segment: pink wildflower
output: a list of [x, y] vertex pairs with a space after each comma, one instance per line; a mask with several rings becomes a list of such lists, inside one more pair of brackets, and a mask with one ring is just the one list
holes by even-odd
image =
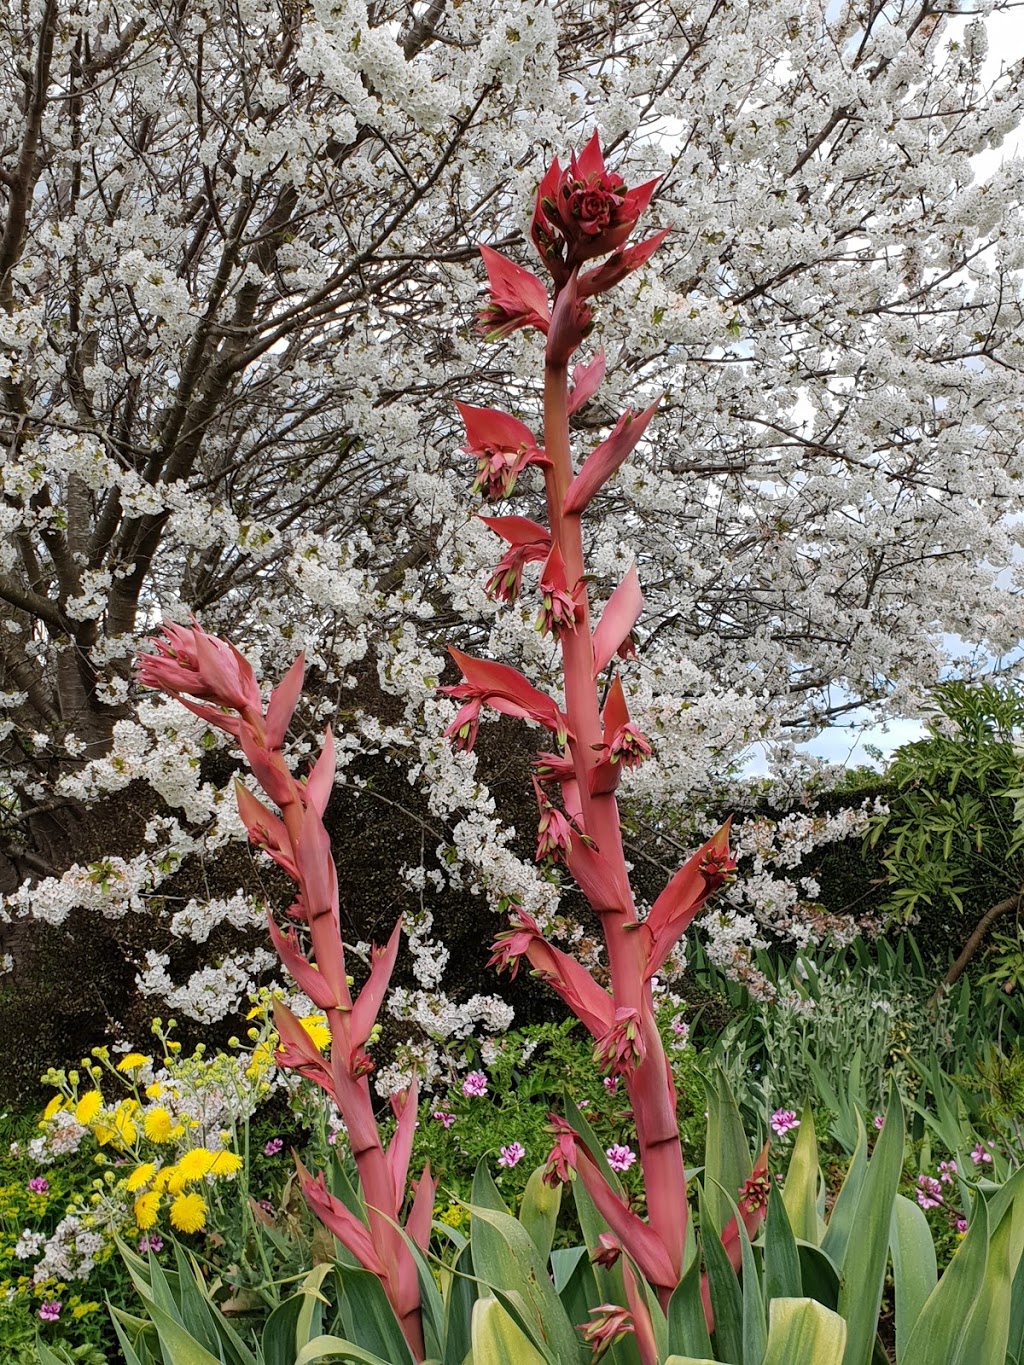
[[497, 1165], [512, 1169], [525, 1156], [526, 1150], [518, 1141], [514, 1142], [500, 1149], [500, 1154]]
[[968, 1226], [967, 1219], [961, 1217], [956, 1220], [955, 1227], [956, 1232], [962, 1235], [966, 1233]]
[[606, 1150], [607, 1161], [612, 1170], [618, 1173], [622, 1173], [630, 1169], [637, 1159], [635, 1153], [626, 1145], [616, 1144]]
[[263, 1152], [265, 1156], [270, 1157], [277, 1155], [283, 1148], [284, 1144], [282, 1138], [274, 1138], [267, 1141], [264, 1147]]
[[163, 1239], [157, 1234], [152, 1234], [141, 1238], [138, 1244], [138, 1250], [140, 1254], [144, 1255], [149, 1252], [156, 1254], [163, 1250]]
[[951, 1184], [958, 1171], [957, 1163], [954, 1159], [949, 1161], [940, 1161], [938, 1169], [940, 1182], [944, 1184]]
[[61, 1301], [57, 1300], [46, 1300], [42, 1304], [38, 1311], [38, 1317], [45, 1322], [55, 1322], [59, 1320], [62, 1306]]
[[488, 1085], [486, 1075], [479, 1071], [472, 1071], [467, 1074], [462, 1086], [462, 1094], [468, 1098], [476, 1098], [483, 1097], [487, 1092]]
[[940, 1207], [943, 1202], [941, 1183], [932, 1177], [923, 1174], [918, 1177], [917, 1201], [922, 1209], [927, 1210]]
[[873, 1121], [873, 1125], [876, 1130], [881, 1131], [884, 1125], [884, 1115], [875, 1115]]
[[991, 1164], [992, 1160], [991, 1153], [987, 1151], [980, 1141], [971, 1152], [971, 1156], [972, 1162], [976, 1165], [987, 1164]]
[[618, 1079], [615, 1075], [603, 1078], [603, 1085], [606, 1091], [612, 1095], [616, 1094], [618, 1087]]
[[35, 1176], [28, 1181], [27, 1188], [30, 1192], [37, 1194], [46, 1194], [49, 1189], [49, 1182], [44, 1176]]
[[794, 1111], [779, 1109], [772, 1114], [770, 1122], [771, 1129], [780, 1138], [801, 1124]]
[[441, 1111], [434, 1111], [430, 1117], [435, 1121], [440, 1122], [446, 1131], [453, 1125], [457, 1117], [452, 1113]]

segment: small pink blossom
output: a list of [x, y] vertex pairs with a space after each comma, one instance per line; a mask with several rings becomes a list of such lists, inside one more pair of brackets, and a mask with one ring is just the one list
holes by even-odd
[[991, 1164], [992, 1160], [991, 1153], [987, 1151], [980, 1141], [971, 1152], [971, 1156], [972, 1162], [976, 1165], [987, 1164]]
[[488, 1085], [486, 1075], [479, 1071], [470, 1071], [465, 1078], [462, 1087], [462, 1094], [468, 1098], [476, 1098], [483, 1097], [487, 1092]]
[[143, 1236], [138, 1243], [138, 1249], [139, 1253], [144, 1255], [149, 1252], [157, 1254], [163, 1249], [163, 1239], [157, 1234]]
[[276, 1156], [283, 1148], [284, 1144], [282, 1138], [274, 1138], [267, 1141], [263, 1149], [263, 1154], [268, 1157]]
[[881, 1114], [874, 1116], [873, 1123], [874, 1128], [878, 1131], [881, 1131], [884, 1125], [884, 1115]]
[[517, 1140], [510, 1144], [501, 1148], [497, 1165], [509, 1168], [514, 1167], [526, 1155], [526, 1149]]
[[637, 1159], [635, 1153], [626, 1145], [616, 1144], [606, 1150], [607, 1161], [612, 1170], [618, 1173], [622, 1173], [630, 1169]]
[[46, 1300], [42, 1304], [38, 1311], [38, 1317], [45, 1322], [55, 1322], [59, 1320], [62, 1306], [61, 1301], [55, 1300]]
[[27, 1189], [31, 1192], [37, 1194], [46, 1194], [49, 1189], [49, 1182], [44, 1176], [34, 1176], [27, 1183]]
[[783, 1109], [778, 1109], [771, 1115], [770, 1125], [773, 1132], [780, 1138], [801, 1124], [794, 1111]]
[[456, 1118], [455, 1114], [443, 1111], [434, 1111], [431, 1115], [432, 1119], [442, 1124], [446, 1131], [452, 1126]]
[[606, 1091], [611, 1095], [615, 1095], [618, 1088], [618, 1077], [614, 1076], [603, 1077], [603, 1085]]
[[968, 1226], [967, 1219], [961, 1217], [956, 1220], [955, 1225], [955, 1230], [962, 1235], [966, 1233]]
[[944, 1184], [951, 1184], [958, 1171], [957, 1163], [953, 1160], [947, 1161], [940, 1161], [938, 1169], [940, 1182]]
[[923, 1174], [918, 1177], [917, 1201], [922, 1209], [927, 1210], [940, 1207], [943, 1203], [942, 1186], [940, 1182], [932, 1177]]

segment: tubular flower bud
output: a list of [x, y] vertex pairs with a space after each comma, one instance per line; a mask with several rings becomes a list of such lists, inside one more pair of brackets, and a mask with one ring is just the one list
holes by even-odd
[[632, 1008], [618, 1008], [615, 1013], [615, 1021], [606, 1034], [596, 1042], [594, 1049], [594, 1058], [597, 1065], [615, 1075], [631, 1071], [645, 1059], [646, 1051], [639, 1011]]
[[570, 1126], [555, 1114], [549, 1114], [548, 1131], [555, 1135], [557, 1141], [548, 1154], [542, 1179], [544, 1183], [553, 1188], [560, 1184], [567, 1183], [574, 1178], [576, 1158], [577, 1136]]

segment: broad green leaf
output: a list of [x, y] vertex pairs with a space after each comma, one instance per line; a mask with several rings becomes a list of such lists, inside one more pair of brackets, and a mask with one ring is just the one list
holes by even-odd
[[522, 1295], [530, 1329], [535, 1331], [537, 1341], [544, 1343], [557, 1365], [566, 1365], [583, 1358], [583, 1346], [567, 1317], [549, 1276], [546, 1263], [542, 1261], [533, 1240], [520, 1222], [506, 1213], [473, 1204], [470, 1209], [473, 1218], [472, 1249], [474, 1273], [494, 1291], [501, 1290]]
[[957, 1359], [961, 1342], [965, 1334], [970, 1314], [983, 1286], [988, 1252], [988, 1215], [984, 1201], [979, 1194], [967, 1234], [920, 1312], [906, 1347], [905, 1358], [909, 1365], [949, 1365]]
[[743, 1304], [739, 1282], [720, 1240], [720, 1236], [702, 1196], [700, 1203], [701, 1240], [707, 1271], [709, 1291], [714, 1321], [713, 1343], [717, 1354], [724, 1359], [743, 1362], [743, 1338], [742, 1334]]
[[810, 1104], [806, 1104], [789, 1164], [783, 1189], [783, 1198], [794, 1237], [820, 1246], [824, 1229], [818, 1210], [818, 1192], [821, 1179], [813, 1114]]
[[547, 1365], [547, 1359], [536, 1348], [498, 1301], [491, 1296], [477, 1300], [473, 1308], [471, 1334], [474, 1365]]
[[179, 1321], [151, 1298], [146, 1306], [156, 1328], [163, 1354], [176, 1365], [223, 1365], [220, 1357], [213, 1355], [184, 1328]]
[[112, 1320], [115, 1331], [122, 1349], [124, 1360], [124, 1365], [146, 1365], [146, 1361], [152, 1358], [147, 1351], [145, 1359], [137, 1353], [125, 1332], [120, 1319], [124, 1316], [121, 1310], [115, 1309], [108, 1300], [107, 1304]]
[[890, 1242], [895, 1290], [895, 1319], [896, 1353], [898, 1365], [913, 1365], [906, 1353], [906, 1347], [921, 1309], [937, 1283], [937, 1268], [933, 1237], [923, 1212], [917, 1204], [901, 1195], [896, 1195], [890, 1231]]
[[903, 1166], [905, 1130], [903, 1111], [898, 1092], [892, 1087], [884, 1125], [867, 1168], [856, 1212], [856, 1234], [848, 1241], [842, 1266], [838, 1313], [846, 1323], [847, 1335], [843, 1365], [869, 1365], [877, 1336], [877, 1327], [887, 1264], [892, 1211]]
[[546, 1263], [551, 1252], [561, 1201], [562, 1189], [560, 1184], [552, 1188], [543, 1181], [544, 1167], [537, 1167], [529, 1177], [519, 1210], [519, 1219], [530, 1235], [538, 1249], [542, 1260]]
[[784, 1195], [774, 1190], [768, 1200], [764, 1242], [764, 1298], [767, 1303], [776, 1298], [797, 1298], [803, 1295], [799, 1256], [796, 1240], [789, 1221]]
[[665, 1360], [664, 1365], [719, 1365], [713, 1358], [700, 1358], [688, 1356], [673, 1355]]
[[705, 1313], [701, 1293], [701, 1268], [699, 1260], [694, 1260], [670, 1299], [668, 1314], [669, 1347], [673, 1350], [700, 1353], [710, 1357], [712, 1349], [711, 1339], [707, 1329]]
[[730, 1202], [738, 1197], [738, 1191], [751, 1174], [752, 1162], [739, 1110], [724, 1073], [720, 1067], [716, 1067], [712, 1080], [707, 1086], [708, 1115], [706, 1149], [705, 1198], [715, 1226], [720, 1229], [726, 1226], [731, 1215]]
[[837, 1308], [840, 1284], [838, 1272], [832, 1261], [821, 1248], [801, 1241], [797, 1246], [800, 1262], [803, 1296], [821, 1303], [832, 1311]]
[[509, 1210], [494, 1182], [487, 1164], [486, 1160], [481, 1160], [478, 1164], [474, 1173], [471, 1196], [471, 1202], [476, 1205], [508, 1214]]
[[334, 1269], [338, 1287], [338, 1308], [346, 1340], [352, 1340], [370, 1352], [381, 1355], [393, 1365], [412, 1365], [412, 1355], [394, 1311], [378, 1276], [365, 1269], [336, 1264]]
[[470, 1326], [472, 1309], [477, 1297], [477, 1288], [475, 1282], [463, 1272], [472, 1267], [472, 1253], [468, 1246], [457, 1252], [451, 1267], [449, 1282], [445, 1291], [444, 1356], [444, 1365], [460, 1365], [470, 1350]]
[[743, 1316], [742, 1333], [744, 1365], [761, 1365], [767, 1344], [767, 1328], [764, 1303], [759, 1274], [752, 1248], [744, 1226], [736, 1214], [741, 1244], [741, 1256]]
[[990, 1240], [983, 1284], [971, 1315], [958, 1357], [959, 1365], [977, 1365], [981, 1362], [1003, 1362], [1007, 1352], [1010, 1331], [1012, 1276], [1010, 1261], [1013, 1232], [1013, 1206], [1006, 1208]]
[[[855, 1223], [857, 1208], [867, 1168], [867, 1135], [861, 1124], [856, 1146], [850, 1164], [836, 1200], [823, 1237], [818, 1244], [841, 1271], [847, 1244]], [[812, 1241], [817, 1239], [802, 1239]]]
[[780, 1298], [772, 1301], [769, 1308], [769, 1327], [767, 1348], [762, 1365], [835, 1365], [843, 1358], [847, 1337], [847, 1326], [841, 1317], [813, 1300], [805, 1298]]
[[328, 1359], [352, 1362], [356, 1365], [392, 1365], [390, 1362], [344, 1339], [331, 1335], [324, 1335], [313, 1339], [299, 1353], [295, 1358], [294, 1365], [313, 1365], [317, 1362]]

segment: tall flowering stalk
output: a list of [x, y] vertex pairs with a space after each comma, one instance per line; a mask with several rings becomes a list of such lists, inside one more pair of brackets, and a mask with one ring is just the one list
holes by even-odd
[[380, 1140], [368, 1078], [374, 1064], [366, 1049], [388, 987], [400, 941], [400, 921], [383, 949], [374, 950], [370, 972], [359, 994], [352, 997], [340, 928], [338, 882], [323, 816], [335, 779], [335, 754], [329, 727], [321, 753], [305, 779], [297, 780], [288, 769], [281, 748], [303, 685], [304, 663], [301, 654], [272, 694], [265, 711], [252, 667], [232, 645], [202, 631], [168, 624], [153, 642], [156, 653], [140, 657], [137, 673], [142, 684], [167, 692], [195, 713], [237, 739], [259, 784], [281, 812], [278, 816], [240, 784], [235, 784], [239, 812], [253, 843], [265, 849], [297, 884], [298, 895], [288, 914], [303, 927], [310, 952], [301, 945], [295, 926], [283, 931], [269, 915], [269, 932], [284, 966], [313, 1003], [325, 1014], [332, 1035], [329, 1059], [324, 1058], [296, 1016], [281, 1002], [275, 1002], [274, 1018], [280, 1041], [274, 1060], [319, 1084], [335, 1103], [344, 1121], [366, 1208], [365, 1222], [329, 1191], [322, 1174], [315, 1179], [298, 1163], [303, 1194], [313, 1211], [366, 1269], [378, 1275], [415, 1359], [425, 1359], [417, 1266], [406, 1236], [426, 1251], [436, 1187], [428, 1166], [417, 1183], [403, 1233], [401, 1225], [417, 1109], [417, 1082], [391, 1098], [397, 1128], [387, 1149]]
[[[447, 690], [464, 703], [446, 734], [462, 749], [472, 748], [482, 705], [536, 722], [551, 732], [560, 751], [538, 755], [534, 781], [540, 813], [537, 857], [563, 862], [600, 918], [606, 944], [610, 990], [598, 983], [584, 964], [547, 942], [535, 921], [520, 908], [496, 943], [492, 962], [514, 973], [523, 957], [590, 1029], [598, 1063], [624, 1082], [636, 1122], [648, 1217], [636, 1215], [605, 1178], [598, 1160], [567, 1122], [555, 1121], [556, 1142], [545, 1175], [551, 1184], [578, 1175], [617, 1239], [597, 1253], [605, 1258], [624, 1249], [666, 1302], [682, 1276], [687, 1220], [687, 1194], [672, 1075], [654, 1015], [651, 982], [692, 920], [735, 866], [728, 849], [728, 825], [719, 830], [667, 884], [644, 921], [637, 914], [624, 857], [616, 792], [623, 771], [650, 756], [650, 745], [631, 720], [622, 683], [615, 673], [601, 706], [597, 682], [616, 658], [632, 654], [631, 636], [644, 604], [633, 566], [592, 623], [580, 520], [594, 497], [635, 448], [658, 406], [626, 412], [576, 471], [570, 448], [570, 416], [596, 393], [606, 369], [602, 353], [570, 371], [570, 360], [594, 323], [590, 302], [647, 262], [667, 234], [663, 230], [632, 246], [628, 240], [652, 196], [655, 180], [632, 190], [606, 166], [596, 133], [564, 170], [555, 159], [539, 186], [530, 235], [554, 282], [553, 300], [538, 276], [482, 247], [491, 294], [481, 313], [481, 329], [490, 339], [533, 328], [545, 336], [542, 444], [522, 422], [502, 412], [459, 405], [466, 427], [466, 449], [479, 463], [475, 488], [492, 499], [510, 496], [521, 471], [532, 463], [544, 472], [548, 526], [514, 516], [482, 518], [509, 547], [487, 584], [495, 599], [514, 600], [527, 562], [540, 561], [538, 628], [556, 637], [562, 654], [565, 711], [514, 669], [449, 650], [465, 681]], [[739, 1198], [741, 1215], [752, 1231], [763, 1212], [763, 1160]], [[722, 1241], [738, 1265], [740, 1230], [728, 1227]]]

